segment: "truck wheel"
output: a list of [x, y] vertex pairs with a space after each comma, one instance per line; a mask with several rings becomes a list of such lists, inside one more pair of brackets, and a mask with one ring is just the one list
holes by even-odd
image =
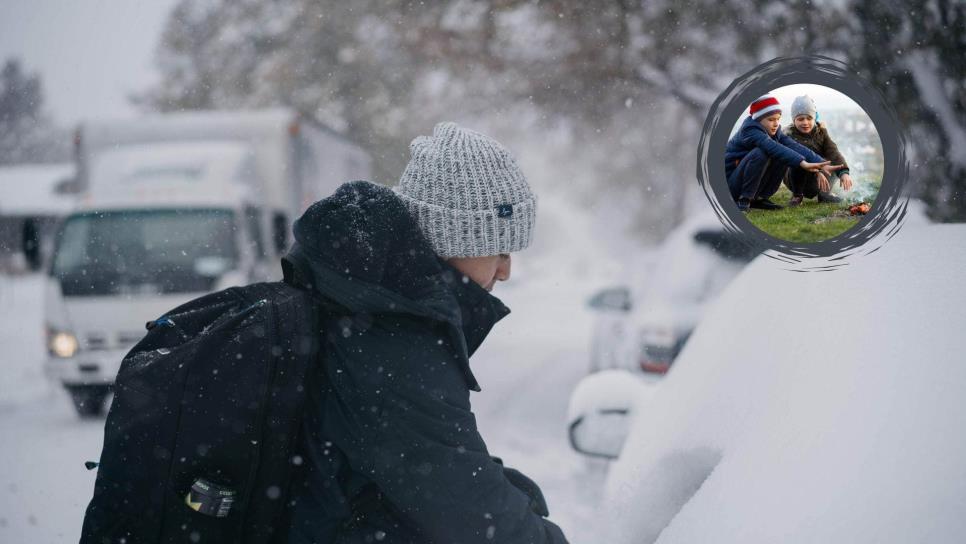
[[97, 385], [90, 385], [86, 386], [66, 386], [78, 415], [83, 418], [90, 418], [99, 416], [104, 413], [105, 405], [104, 401], [110, 390], [109, 386]]

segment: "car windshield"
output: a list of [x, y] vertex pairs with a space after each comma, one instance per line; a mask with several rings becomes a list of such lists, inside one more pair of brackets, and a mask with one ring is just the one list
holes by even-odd
[[234, 228], [235, 219], [231, 210], [215, 209], [127, 210], [78, 214], [68, 218], [61, 228], [50, 274], [59, 279], [65, 296], [104, 295], [127, 293], [179, 293], [211, 290], [221, 274], [234, 268], [237, 258]]

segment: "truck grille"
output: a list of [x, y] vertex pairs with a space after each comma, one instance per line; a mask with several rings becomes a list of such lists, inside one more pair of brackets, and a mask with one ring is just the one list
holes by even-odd
[[103, 350], [108, 348], [106, 335], [99, 333], [89, 333], [85, 339], [85, 347], [89, 350]]
[[139, 342], [144, 336], [144, 332], [138, 331], [123, 331], [118, 334], [118, 345], [122, 348], [127, 348]]

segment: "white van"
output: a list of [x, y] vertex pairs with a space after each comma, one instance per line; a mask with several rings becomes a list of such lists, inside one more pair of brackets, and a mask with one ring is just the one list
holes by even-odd
[[361, 149], [316, 127], [308, 128], [291, 113], [284, 110], [252, 113], [210, 112], [153, 117], [146, 120], [84, 126], [79, 133], [79, 186], [84, 189], [77, 210], [64, 220], [58, 234], [44, 297], [48, 356], [44, 369], [48, 377], [66, 387], [80, 416], [100, 415], [123, 356], [144, 334], [144, 325], [175, 306], [206, 293], [231, 286], [280, 278], [278, 260], [285, 250], [292, 220], [310, 203], [331, 193], [343, 181], [369, 177], [369, 157]]

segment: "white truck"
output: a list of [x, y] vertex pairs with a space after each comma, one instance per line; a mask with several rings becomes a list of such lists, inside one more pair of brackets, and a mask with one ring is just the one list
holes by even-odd
[[100, 415], [124, 354], [144, 335], [144, 324], [189, 299], [229, 286], [280, 278], [279, 258], [285, 251], [292, 222], [309, 204], [332, 193], [338, 185], [348, 180], [369, 178], [371, 158], [364, 150], [337, 134], [286, 109], [241, 112], [231, 111], [166, 114], [127, 121], [82, 123], [76, 134], [77, 188], [81, 193], [77, 210], [65, 219], [58, 233], [45, 292], [46, 350], [45, 375], [67, 389], [80, 416]]

